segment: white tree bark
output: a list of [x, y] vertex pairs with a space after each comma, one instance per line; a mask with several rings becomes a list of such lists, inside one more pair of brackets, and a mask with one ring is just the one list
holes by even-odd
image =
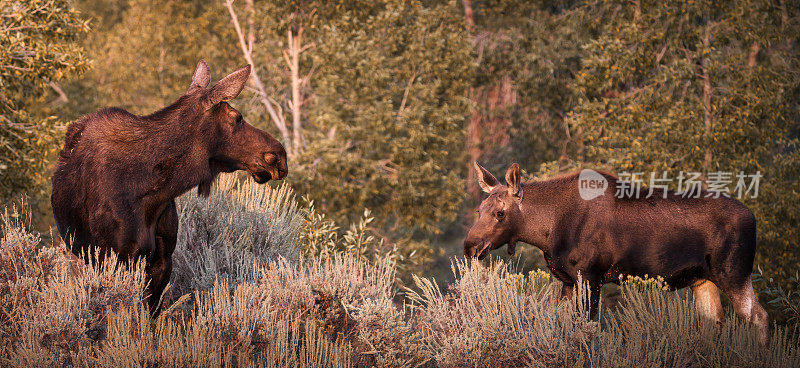
[[290, 28], [287, 32], [288, 44], [288, 49], [283, 51], [283, 55], [291, 74], [292, 104], [292, 114], [293, 122], [292, 126], [293, 140], [292, 144], [296, 154], [300, 152], [304, 146], [304, 141], [302, 132], [301, 108], [303, 103], [300, 89], [304, 81], [300, 78], [299, 63], [299, 58], [301, 53], [307, 49], [310, 45], [302, 46], [302, 39], [303, 29], [301, 26], [295, 36]]
[[[292, 157], [296, 154], [296, 150], [292, 143], [291, 136], [283, 116], [277, 113], [258, 74], [256, 64], [252, 57], [252, 46], [254, 38], [252, 34], [252, 26], [250, 29], [250, 34], [246, 37], [242, 29], [237, 15], [233, 7], [234, 0], [226, 0], [225, 4], [230, 14], [232, 23], [237, 34], [241, 50], [246, 61], [252, 66], [251, 73], [251, 79], [255, 87], [261, 101], [281, 135], [288, 156]], [[252, 8], [252, 1], [248, 0], [246, 4]]]

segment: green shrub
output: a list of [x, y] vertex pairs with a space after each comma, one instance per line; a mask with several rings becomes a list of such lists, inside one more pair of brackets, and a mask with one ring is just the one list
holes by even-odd
[[800, 324], [800, 270], [798, 270], [783, 283], [789, 286], [785, 288], [771, 277], [766, 277], [760, 266], [754, 274], [753, 282], [757, 285], [763, 285], [759, 295], [765, 297], [766, 303], [765, 307], [770, 308], [774, 314], [787, 323], [796, 325]]
[[178, 242], [174, 255], [173, 287], [172, 294], [179, 296], [198, 290], [209, 290], [217, 279], [225, 280], [234, 285], [241, 282], [254, 280], [256, 266], [269, 260], [282, 257], [296, 261], [300, 256], [300, 246], [298, 238], [303, 218], [291, 188], [285, 183], [277, 187], [256, 184], [251, 180], [240, 180], [234, 174], [223, 174], [217, 180], [208, 198], [199, 197], [192, 191], [177, 199], [180, 225]]
[[342, 252], [355, 254], [365, 261], [371, 261], [382, 258], [387, 258], [394, 263], [402, 280], [410, 280], [413, 273], [424, 271], [426, 266], [431, 266], [433, 251], [427, 244], [409, 239], [402, 240], [398, 242], [391, 242], [381, 236], [371, 224], [375, 219], [372, 215], [370, 210], [366, 209], [357, 223], [351, 223], [348, 229], [343, 232], [335, 222], [316, 210], [313, 201], [308, 198], [304, 198], [306, 205], [303, 210], [305, 217], [305, 223], [301, 230], [300, 239], [304, 253], [308, 257], [325, 257]]

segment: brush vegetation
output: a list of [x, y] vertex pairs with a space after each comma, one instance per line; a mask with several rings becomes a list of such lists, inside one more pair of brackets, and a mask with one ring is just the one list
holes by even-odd
[[143, 301], [146, 280], [142, 262], [118, 263], [114, 257], [88, 265], [67, 252], [60, 244], [47, 244], [40, 235], [27, 229], [25, 215], [11, 207], [4, 211], [0, 244], [0, 362], [1, 366], [181, 367], [484, 367], [488, 366], [521, 367], [579, 366], [606, 367], [656, 366], [747, 367], [799, 367], [800, 347], [796, 328], [774, 325], [769, 345], [760, 347], [756, 331], [730, 313], [722, 326], [700, 319], [685, 293], [669, 292], [660, 280], [632, 278], [622, 282], [618, 308], [602, 311], [599, 321], [590, 320], [584, 310], [587, 300], [585, 287], [580, 287], [573, 301], [559, 298], [560, 284], [541, 270], [526, 275], [510, 272], [510, 265], [500, 260], [486, 264], [453, 260], [454, 283], [442, 289], [434, 280], [414, 276], [411, 287], [400, 286], [397, 277], [398, 258], [371, 235], [361, 221], [341, 235], [314, 209], [300, 207], [289, 188], [261, 186], [223, 176], [208, 200], [189, 194], [180, 199], [181, 228], [173, 282], [164, 297], [164, 313], [152, 320]]

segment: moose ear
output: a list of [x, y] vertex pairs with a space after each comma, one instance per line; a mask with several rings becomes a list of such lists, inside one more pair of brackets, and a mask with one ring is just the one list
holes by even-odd
[[251, 67], [249, 64], [238, 69], [221, 80], [214, 85], [209, 92], [209, 101], [212, 106], [224, 101], [229, 101], [237, 97], [243, 89], [249, 77], [251, 71]]
[[209, 84], [210, 78], [210, 73], [209, 68], [206, 62], [202, 58], [199, 62], [193, 75], [192, 82], [188, 90], [195, 88], [205, 88]]
[[506, 173], [506, 180], [509, 194], [521, 201], [522, 195], [522, 191], [520, 185], [520, 171], [518, 163], [513, 163], [509, 168]]
[[499, 181], [490, 173], [484, 168], [475, 161], [474, 163], [474, 167], [478, 182], [483, 191], [487, 193], [491, 193], [494, 188], [499, 185]]

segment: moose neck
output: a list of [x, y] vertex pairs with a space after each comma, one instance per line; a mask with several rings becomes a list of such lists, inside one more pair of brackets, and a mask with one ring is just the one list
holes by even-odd
[[561, 207], [553, 200], [559, 196], [553, 195], [552, 190], [547, 183], [539, 182], [530, 182], [522, 185], [523, 197], [520, 207], [522, 215], [522, 219], [517, 238], [518, 240], [535, 246], [544, 252], [548, 252], [551, 247], [551, 240], [554, 228], [559, 216], [558, 212]]
[[[155, 176], [154, 180], [162, 184], [151, 188], [151, 195], [160, 198], [173, 198], [202, 183], [209, 182], [213, 179], [214, 174], [209, 165], [209, 156], [208, 137], [213, 136], [213, 132], [207, 131], [209, 127], [203, 126], [198, 112], [186, 107], [189, 103], [185, 95], [171, 105], [150, 115], [141, 117], [142, 126], [149, 127], [148, 151], [152, 161], [147, 164]], [[181, 175], [170, 175], [180, 170]]]

